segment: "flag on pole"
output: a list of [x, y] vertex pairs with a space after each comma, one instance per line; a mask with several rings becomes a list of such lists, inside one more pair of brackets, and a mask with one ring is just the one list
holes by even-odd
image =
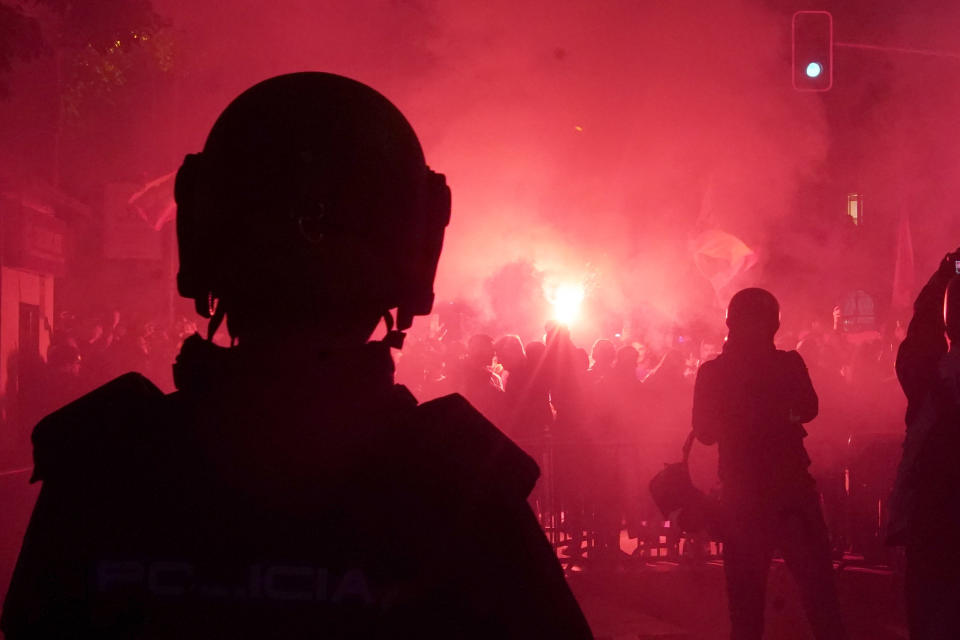
[[175, 219], [176, 209], [173, 192], [175, 179], [177, 171], [173, 171], [157, 178], [147, 183], [130, 195], [127, 204], [153, 230], [158, 231], [167, 223]]
[[914, 255], [909, 215], [904, 209], [901, 213], [898, 227], [896, 257], [894, 273], [892, 299], [892, 307], [902, 309], [909, 309], [913, 303], [914, 295], [914, 278], [915, 274], [914, 261]]
[[710, 282], [720, 300], [726, 298], [728, 293], [732, 293], [729, 289], [740, 276], [752, 268], [759, 261], [756, 252], [740, 239], [732, 234], [718, 229], [709, 229], [697, 235], [691, 242], [695, 263], [699, 270]]

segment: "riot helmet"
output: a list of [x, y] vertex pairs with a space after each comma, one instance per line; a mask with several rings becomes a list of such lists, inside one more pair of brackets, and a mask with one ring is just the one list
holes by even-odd
[[604, 369], [612, 367], [617, 353], [615, 345], [610, 340], [601, 338], [596, 340], [592, 346], [591, 357], [597, 368]]
[[780, 326], [780, 312], [778, 300], [768, 291], [760, 288], [746, 288], [736, 293], [731, 299], [728, 305], [726, 315], [726, 324], [729, 329], [731, 338], [741, 339], [751, 341], [765, 341], [772, 340]]
[[180, 265], [177, 280], [180, 294], [195, 301], [197, 312], [211, 320], [212, 332], [224, 315], [234, 337], [256, 325], [270, 325], [277, 317], [298, 318], [306, 325], [321, 317], [349, 323], [355, 317], [393, 320], [389, 310], [396, 309], [399, 329], [408, 328], [414, 316], [430, 313], [433, 301], [433, 282], [450, 210], [450, 193], [443, 176], [428, 169], [416, 133], [398, 109], [385, 97], [364, 84], [331, 73], [303, 72], [273, 77], [250, 88], [234, 100], [217, 119], [201, 153], [188, 155], [178, 173], [175, 188]]

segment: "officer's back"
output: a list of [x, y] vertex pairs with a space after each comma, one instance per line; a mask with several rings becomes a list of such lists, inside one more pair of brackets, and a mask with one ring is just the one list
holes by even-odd
[[178, 391], [166, 397], [137, 373], [123, 376], [43, 420], [34, 433], [36, 479], [44, 482], [4, 609], [3, 627], [8, 637], [532, 637], [545, 631], [565, 637], [589, 637], [589, 631], [525, 499], [538, 475], [537, 466], [458, 395], [421, 405], [394, 381], [390, 348], [399, 346], [403, 335], [391, 328], [384, 342], [366, 342], [381, 317], [403, 329], [431, 307], [433, 276], [449, 211], [449, 193], [441, 176], [426, 169], [414, 132], [390, 103], [362, 84], [327, 74], [292, 74], [263, 82], [239, 97], [216, 123], [203, 154], [188, 157], [177, 178], [180, 289], [211, 322], [211, 336], [224, 317], [239, 346], [225, 350], [196, 335], [185, 342], [174, 371]]
[[[720, 356], [703, 364], [699, 370], [694, 396], [693, 425], [699, 439], [707, 444], [717, 443], [719, 448], [719, 475], [728, 493], [767, 494], [798, 488], [808, 489], [813, 482], [807, 471], [810, 462], [802, 442], [806, 434], [802, 425], [817, 416], [818, 400], [801, 357], [796, 351], [782, 351], [774, 347], [771, 335], [747, 327], [739, 333], [733, 329]], [[759, 333], [763, 339], [753, 338]]]
[[731, 624], [731, 638], [762, 638], [767, 574], [775, 550], [779, 550], [797, 585], [814, 636], [819, 640], [844, 638], [830, 552], [830, 542], [814, 481], [807, 469], [810, 462], [803, 445], [804, 424], [816, 418], [819, 403], [801, 356], [795, 351], [782, 351], [775, 348], [774, 339], [780, 325], [779, 301], [767, 290], [747, 287], [734, 295], [728, 305], [726, 323], [730, 331], [721, 356], [701, 366], [694, 391], [693, 426], [697, 438], [706, 444], [719, 444], [721, 499], [715, 523], [722, 532], [724, 565]]

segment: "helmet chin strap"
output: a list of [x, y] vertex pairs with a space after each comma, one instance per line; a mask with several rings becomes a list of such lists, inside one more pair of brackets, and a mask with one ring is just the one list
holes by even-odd
[[403, 345], [406, 333], [394, 328], [395, 324], [393, 314], [388, 310], [383, 313], [382, 317], [386, 325], [387, 333], [380, 342], [391, 348], [401, 349]]
[[214, 311], [208, 324], [207, 333], [207, 341], [212, 342], [214, 336], [224, 320], [226, 313], [226, 309], [222, 300], [217, 300], [215, 303]]

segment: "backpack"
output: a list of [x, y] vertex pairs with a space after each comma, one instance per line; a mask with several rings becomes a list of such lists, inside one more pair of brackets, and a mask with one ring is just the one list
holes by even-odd
[[674, 463], [668, 463], [649, 481], [649, 489], [654, 501], [665, 519], [676, 521], [680, 531], [693, 532], [707, 530], [713, 533], [717, 532], [719, 521], [719, 505], [716, 499], [697, 488], [691, 480], [688, 463], [690, 453], [694, 440], [694, 434], [692, 430], [683, 444], [681, 461]]

